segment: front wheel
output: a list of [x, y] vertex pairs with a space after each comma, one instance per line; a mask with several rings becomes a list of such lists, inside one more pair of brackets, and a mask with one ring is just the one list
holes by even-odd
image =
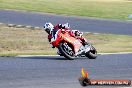
[[71, 46], [70, 46], [66, 43], [60, 43], [58, 48], [64, 57], [70, 60], [74, 60], [75, 58], [74, 52]]
[[90, 51], [86, 52], [85, 56], [89, 58], [90, 59], [96, 59], [97, 55], [97, 52], [95, 48], [91, 45], [91, 47]]

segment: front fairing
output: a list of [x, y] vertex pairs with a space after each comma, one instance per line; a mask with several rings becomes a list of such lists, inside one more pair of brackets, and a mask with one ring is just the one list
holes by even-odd
[[67, 42], [71, 44], [74, 48], [74, 52], [76, 53], [79, 52], [80, 48], [81, 48], [82, 44], [79, 40], [74, 37], [70, 36], [68, 32], [64, 32], [60, 29], [59, 29], [51, 40], [51, 44], [56, 47], [58, 47], [59, 43], [63, 41], [63, 42]]
[[82, 45], [80, 41], [77, 39], [71, 36], [67, 33], [67, 34], [64, 35], [64, 41], [68, 42], [73, 45], [74, 49], [74, 52], [77, 53]]

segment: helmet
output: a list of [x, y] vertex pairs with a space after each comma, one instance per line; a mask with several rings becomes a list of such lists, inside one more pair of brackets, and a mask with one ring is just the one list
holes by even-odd
[[51, 34], [51, 32], [54, 28], [54, 26], [50, 23], [45, 23], [44, 28], [45, 31], [49, 34]]

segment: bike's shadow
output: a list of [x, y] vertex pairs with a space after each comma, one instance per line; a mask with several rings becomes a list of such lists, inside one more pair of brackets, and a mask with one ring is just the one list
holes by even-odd
[[[60, 56], [27, 56], [29, 57], [26, 56], [24, 57], [19, 57], [22, 59], [33, 59], [40, 60], [38, 59], [45, 60], [69, 60], [65, 58], [66, 57]], [[76, 60], [79, 59], [88, 59], [86, 57], [82, 57], [80, 58], [76, 58]]]
[[45, 60], [67, 60], [65, 57], [61, 56], [32, 56], [26, 57], [27, 56], [23, 57], [19, 57], [22, 59], [33, 59], [40, 60], [38, 59]]

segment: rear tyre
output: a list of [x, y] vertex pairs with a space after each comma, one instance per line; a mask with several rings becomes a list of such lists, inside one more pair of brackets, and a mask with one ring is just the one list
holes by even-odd
[[85, 56], [89, 58], [90, 59], [96, 59], [97, 55], [97, 52], [95, 48], [91, 45], [91, 50], [87, 52], [86, 52]]
[[[64, 43], [60, 43], [58, 48], [64, 57], [68, 59], [69, 60], [74, 60], [75, 58], [75, 56], [73, 50], [69, 50], [71, 51], [67, 50], [67, 49], [64, 45]], [[68, 47], [72, 48], [69, 46], [68, 46]]]

